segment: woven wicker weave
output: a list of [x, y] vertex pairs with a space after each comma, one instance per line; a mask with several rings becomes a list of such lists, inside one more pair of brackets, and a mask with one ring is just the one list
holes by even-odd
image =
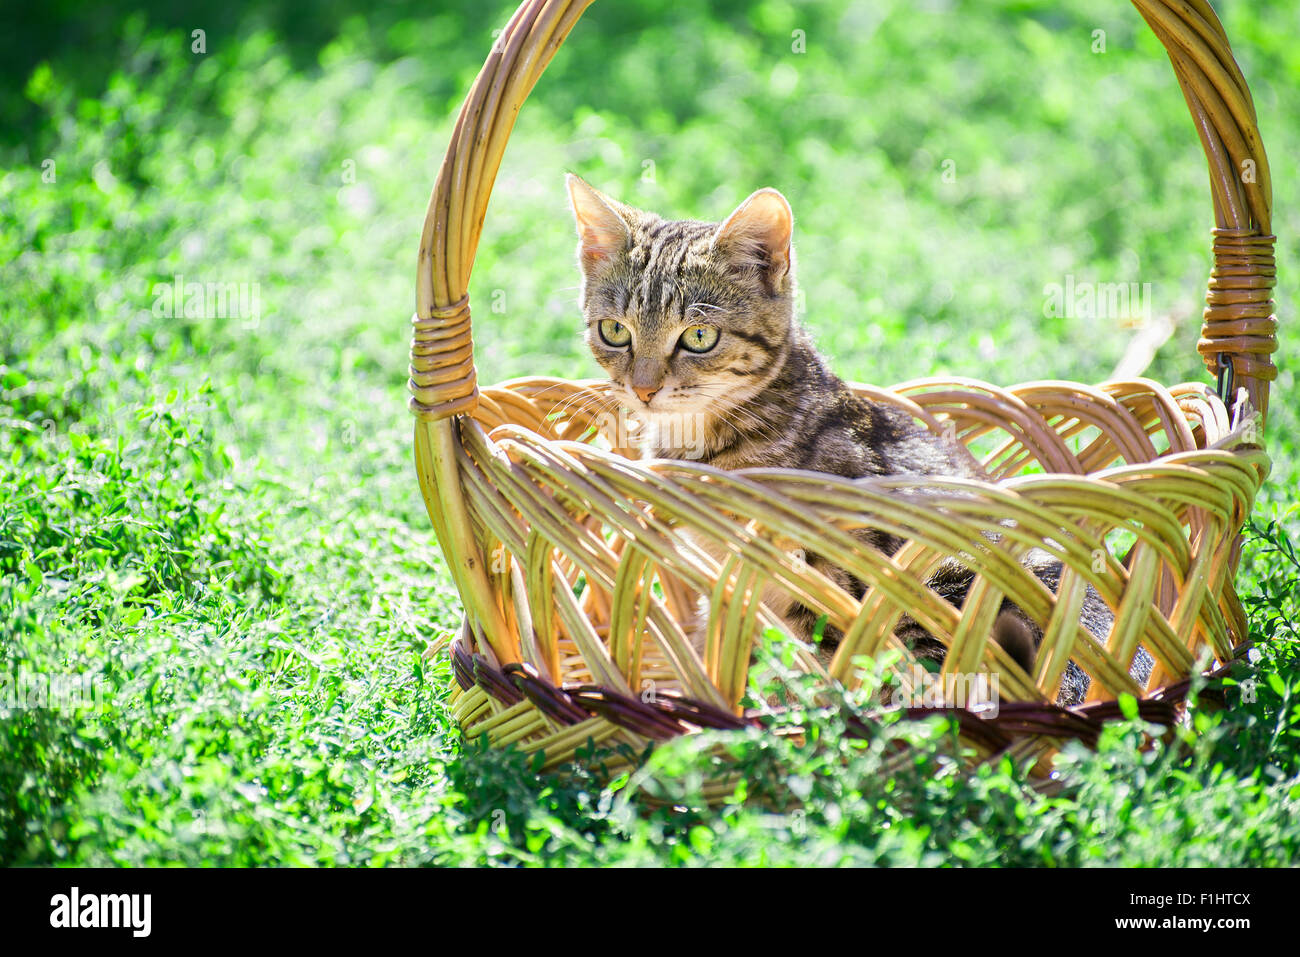
[[[1091, 740], [1127, 691], [1152, 719], [1170, 720], [1206, 653], [1222, 666], [1247, 633], [1233, 585], [1241, 528], [1268, 468], [1268, 458], [1204, 383], [1166, 388], [1145, 378], [1093, 386], [1048, 380], [1003, 389], [971, 380], [923, 380], [861, 393], [902, 406], [928, 427], [985, 448], [990, 481], [933, 479], [922, 502], [902, 493], [899, 479], [856, 480], [779, 469], [728, 473], [687, 461], [644, 461], [598, 438], [603, 423], [584, 409], [593, 384], [536, 378], [477, 388], [467, 289], [489, 196], [515, 115], [590, 0], [526, 0], [496, 42], [463, 107], [430, 201], [421, 241], [410, 380], [419, 486], [466, 609], [465, 624], [451, 646], [454, 711], [466, 734], [544, 754], [547, 768], [571, 759], [587, 742], [634, 747], [702, 728], [737, 728], [755, 720], [741, 708], [755, 637], [780, 621], [755, 597], [772, 582], [827, 618], [846, 635], [827, 669], [806, 649], [796, 654], [799, 668], [854, 686], [853, 658], [899, 647], [892, 630], [905, 612], [949, 646], [944, 674], [999, 673], [1001, 713], [991, 721], [962, 715], [963, 735], [981, 756], [1010, 748], [1045, 765], [1065, 736]], [[1233, 380], [1263, 424], [1275, 346], [1270, 179], [1250, 94], [1215, 15], [1204, 0], [1133, 0], [1169, 53], [1209, 162], [1214, 211], [1213, 264], [1199, 348], [1210, 371]], [[1005, 596], [1043, 627], [1044, 641], [1031, 674], [987, 638]], [[954, 608], [925, 584], [938, 562], [958, 554], [978, 573], [962, 608]], [[830, 555], [870, 587], [862, 600], [839, 589], [782, 544], [794, 541], [809, 554]], [[1099, 644], [1079, 624], [1080, 605], [1090, 584], [1114, 611], [1112, 632]], [[1063, 671], [1071, 659], [1091, 677], [1088, 703], [1069, 711], [1053, 705]], [[1055, 594], [1019, 562], [1034, 547], [1046, 547], [1064, 563]], [[698, 593], [711, 597], [707, 646], [701, 659], [683, 632]], [[865, 524], [907, 541], [892, 557], [873, 551], [848, 532]], [[1128, 673], [1140, 644], [1157, 662], [1145, 687]], [[682, 536], [684, 528], [724, 546], [722, 566]], [[717, 781], [708, 794], [722, 796], [729, 782]]]

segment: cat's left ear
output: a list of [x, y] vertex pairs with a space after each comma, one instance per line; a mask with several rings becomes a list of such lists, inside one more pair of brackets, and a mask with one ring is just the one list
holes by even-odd
[[790, 271], [793, 218], [789, 203], [780, 192], [772, 188], [764, 188], [753, 193], [726, 219], [715, 234], [711, 244], [712, 249], [721, 253], [737, 266], [757, 268], [770, 292], [777, 293], [783, 291]]

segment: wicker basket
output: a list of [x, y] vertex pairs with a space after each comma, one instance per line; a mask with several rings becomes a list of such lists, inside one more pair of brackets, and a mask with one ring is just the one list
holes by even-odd
[[[630, 451], [593, 438], [603, 424], [583, 408], [592, 383], [533, 378], [477, 389], [467, 288], [489, 196], [516, 114], [552, 56], [592, 0], [525, 0], [499, 38], [465, 101], [431, 198], [421, 240], [410, 376], [419, 485], [467, 614], [451, 647], [454, 711], [466, 735], [543, 753], [545, 768], [565, 762], [588, 743], [633, 748], [703, 728], [739, 728], [756, 719], [741, 708], [754, 642], [779, 620], [757, 598], [764, 584], [775, 584], [828, 618], [845, 636], [829, 666], [801, 648], [797, 666], [852, 687], [860, 678], [852, 658], [899, 646], [892, 632], [904, 611], [948, 646], [944, 674], [999, 673], [1001, 706], [996, 720], [961, 714], [963, 734], [981, 757], [1009, 748], [1045, 767], [1065, 737], [1091, 738], [1128, 692], [1153, 719], [1171, 719], [1198, 668], [1224, 666], [1247, 636], [1245, 618], [1233, 587], [1243, 523], [1269, 465], [1252, 432], [1265, 414], [1275, 341], [1270, 178], [1250, 95], [1215, 14], [1204, 0], [1133, 0], [1167, 49], [1208, 158], [1215, 218], [1213, 263], [1199, 349], [1221, 389], [1197, 383], [1166, 388], [1145, 378], [1090, 386], [1052, 380], [1002, 388], [970, 380], [924, 380], [862, 393], [905, 408], [928, 427], [983, 446], [990, 481], [933, 480], [923, 503], [897, 493], [896, 479], [856, 480], [784, 470], [726, 472], [684, 461], [638, 461]], [[1045, 638], [1031, 674], [987, 638], [1005, 596], [1041, 625]], [[925, 585], [937, 562], [957, 553], [978, 572], [965, 602], [957, 609]], [[864, 599], [845, 593], [780, 545], [793, 539], [809, 553], [830, 555], [869, 586]], [[1099, 644], [1079, 624], [1079, 607], [1090, 584], [1115, 613], [1111, 633]], [[1069, 710], [1053, 705], [1063, 672], [1071, 659], [1092, 678], [1087, 703]], [[1046, 547], [1064, 563], [1055, 593], [1019, 563], [1032, 547]], [[711, 597], [707, 645], [701, 658], [682, 630], [699, 593]], [[845, 531], [861, 524], [885, 530], [907, 541], [892, 557], [873, 551]], [[728, 557], [720, 566], [682, 536], [682, 528], [722, 544]], [[1145, 688], [1129, 675], [1139, 644], [1156, 660]], [[1249, 420], [1231, 418], [1219, 394], [1240, 397]]]

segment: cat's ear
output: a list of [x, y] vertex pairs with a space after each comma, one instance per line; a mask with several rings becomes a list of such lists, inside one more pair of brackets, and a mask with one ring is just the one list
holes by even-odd
[[617, 253], [625, 248], [630, 234], [623, 206], [592, 187], [579, 177], [571, 173], [565, 176], [580, 241], [579, 254], [583, 270], [589, 270], [607, 264]]
[[721, 224], [713, 239], [710, 247], [741, 268], [751, 267], [758, 270], [769, 290], [774, 293], [784, 291], [786, 278], [790, 274], [793, 218], [789, 203], [779, 191], [765, 187], [753, 193]]

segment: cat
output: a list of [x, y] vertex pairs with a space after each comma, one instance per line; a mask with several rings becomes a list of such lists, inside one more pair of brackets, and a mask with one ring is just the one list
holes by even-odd
[[[694, 459], [726, 471], [751, 467], [803, 469], [854, 479], [871, 476], [989, 478], [965, 447], [920, 426], [902, 409], [864, 399], [833, 373], [796, 316], [792, 209], [783, 195], [772, 187], [755, 191], [721, 223], [673, 220], [618, 202], [569, 173], [567, 185], [578, 234], [578, 258], [582, 280], [579, 302], [586, 324], [586, 344], [609, 377], [609, 390], [627, 414], [645, 425], [641, 443], [649, 457]], [[1009, 600], [1004, 600], [991, 635], [1025, 671], [1032, 671], [1042, 631]], [[762, 598], [794, 634], [810, 638], [818, 615], [772, 586]], [[974, 574], [954, 559], [946, 562], [929, 581], [930, 587], [959, 608]], [[905, 615], [894, 632], [916, 657], [942, 663], [946, 647]], [[1113, 616], [1098, 594], [1089, 587], [1080, 619], [1086, 629], [1099, 639], [1108, 634]], [[825, 557], [813, 555], [807, 563], [860, 599], [866, 585]], [[1071, 661], [1062, 680], [1057, 702], [1066, 706], [1083, 701], [1089, 677]], [[1023, 561], [1053, 591], [1060, 576], [1060, 563], [1038, 548]], [[869, 527], [854, 534], [888, 556], [899, 549], [903, 540]], [[825, 656], [843, 639], [836, 628], [826, 626], [820, 648]], [[1132, 676], [1144, 683], [1153, 662], [1141, 649]], [[699, 651], [701, 630], [691, 635]]]

